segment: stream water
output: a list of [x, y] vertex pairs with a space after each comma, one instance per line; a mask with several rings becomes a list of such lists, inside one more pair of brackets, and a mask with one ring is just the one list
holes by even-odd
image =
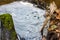
[[40, 9], [34, 6], [33, 5], [33, 4], [26, 2], [19, 1], [18, 3], [17, 1], [9, 4], [8, 4], [0, 6], [0, 14], [7, 13], [11, 14], [14, 22], [14, 26], [17, 33], [18, 34], [21, 36], [17, 38], [19, 38], [19, 40], [20, 40], [20, 37], [25, 38], [25, 40], [41, 40], [42, 37], [40, 31], [42, 27], [43, 23], [45, 19], [43, 15], [45, 14], [45, 10]]

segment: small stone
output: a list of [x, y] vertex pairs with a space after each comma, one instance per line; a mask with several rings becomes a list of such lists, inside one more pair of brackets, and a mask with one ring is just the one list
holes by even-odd
[[39, 17], [38, 18], [39, 20]]
[[35, 15], [34, 17], [36, 17]]

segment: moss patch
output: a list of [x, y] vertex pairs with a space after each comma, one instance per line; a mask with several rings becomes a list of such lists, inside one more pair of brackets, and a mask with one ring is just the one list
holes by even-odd
[[0, 19], [1, 19], [4, 27], [9, 30], [12, 30], [14, 26], [12, 18], [13, 17], [9, 14], [2, 14], [4, 15], [0, 15]]
[[16, 40], [17, 38], [16, 32], [15, 31], [13, 22], [12, 17], [10, 14], [2, 14], [4, 15], [0, 15], [0, 18], [2, 22], [3, 26], [4, 29], [9, 31], [10, 32], [9, 36], [10, 34], [10, 40]]

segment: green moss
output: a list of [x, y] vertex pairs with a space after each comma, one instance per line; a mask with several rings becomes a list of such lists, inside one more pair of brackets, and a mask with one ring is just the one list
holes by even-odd
[[14, 31], [10, 33], [12, 34], [9, 36], [11, 36], [11, 40], [16, 40], [16, 36], [15, 38], [16, 34], [16, 31], [15, 33]]
[[6, 29], [11, 30], [14, 26], [13, 22], [12, 17], [10, 14], [2, 14], [4, 15], [0, 15], [0, 19], [2, 20], [3, 24], [3, 25]]
[[9, 31], [10, 32], [9, 36], [10, 34], [10, 40], [16, 40], [17, 38], [16, 32], [15, 31], [13, 22], [12, 17], [10, 14], [2, 14], [4, 15], [0, 15], [0, 19], [2, 20], [3, 26], [3, 27]]

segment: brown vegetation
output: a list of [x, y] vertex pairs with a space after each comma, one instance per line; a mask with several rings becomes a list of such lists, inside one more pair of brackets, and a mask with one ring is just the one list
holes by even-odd
[[17, 0], [0, 0], [0, 5], [11, 3], [12, 2]]
[[60, 7], [60, 0], [42, 0], [45, 1], [47, 3], [52, 3], [50, 2], [55, 1], [56, 4], [59, 9]]

